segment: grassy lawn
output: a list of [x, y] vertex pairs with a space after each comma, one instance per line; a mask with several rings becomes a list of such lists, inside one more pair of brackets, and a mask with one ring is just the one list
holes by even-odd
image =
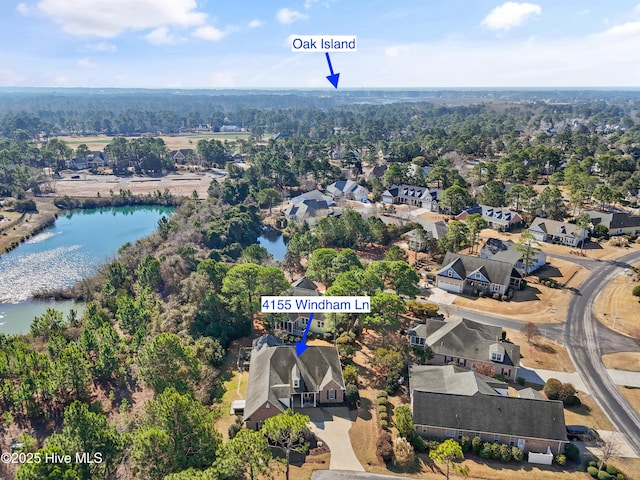
[[640, 352], [622, 352], [618, 353], [608, 354], [602, 356], [602, 360], [606, 368], [638, 372], [640, 372]]
[[518, 331], [506, 329], [507, 337], [511, 342], [520, 346], [521, 356], [521, 365], [531, 368], [536, 368], [573, 373], [575, 369], [566, 349], [552, 340], [542, 336], [532, 338], [532, 342], [528, 343], [525, 336]]
[[615, 430], [608, 418], [590, 395], [580, 392], [579, 395], [582, 405], [564, 409], [565, 415], [565, 424], [570, 425], [578, 424], [588, 426], [595, 429], [604, 430]]
[[640, 388], [629, 387], [625, 386], [620, 386], [618, 387], [631, 406], [640, 414]]
[[[599, 321], [606, 326], [626, 335], [640, 335], [640, 303], [638, 303], [637, 298], [632, 296], [631, 292], [635, 286], [640, 284], [631, 275], [620, 274], [613, 278], [599, 294], [596, 299], [594, 306], [594, 312]], [[634, 265], [640, 268], [640, 263]]]

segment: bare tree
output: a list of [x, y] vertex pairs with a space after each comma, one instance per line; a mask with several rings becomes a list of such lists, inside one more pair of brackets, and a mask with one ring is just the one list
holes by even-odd
[[602, 437], [598, 439], [596, 444], [600, 451], [600, 459], [598, 471], [602, 470], [609, 460], [613, 458], [620, 457], [622, 452], [619, 442], [615, 435], [615, 432], [610, 432], [606, 437]]
[[523, 326], [520, 331], [522, 334], [526, 336], [528, 343], [531, 343], [532, 338], [537, 337], [541, 335], [541, 331], [536, 324], [532, 322], [529, 322]]

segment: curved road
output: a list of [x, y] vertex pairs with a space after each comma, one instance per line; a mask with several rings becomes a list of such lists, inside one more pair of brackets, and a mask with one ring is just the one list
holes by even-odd
[[608, 374], [601, 360], [602, 348], [597, 335], [601, 329], [599, 323], [593, 314], [593, 305], [596, 297], [602, 289], [621, 268], [627, 268], [628, 264], [640, 261], [640, 252], [634, 252], [611, 262], [605, 262], [582, 284], [569, 305], [567, 319], [565, 326], [565, 345], [585, 385], [615, 426], [626, 438], [632, 449], [640, 456], [640, 417], [626, 400]]

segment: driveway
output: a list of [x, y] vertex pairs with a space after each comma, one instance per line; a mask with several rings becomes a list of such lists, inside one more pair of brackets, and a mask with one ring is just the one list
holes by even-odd
[[428, 299], [428, 303], [436, 303], [442, 305], [449, 305], [453, 304], [456, 298], [456, 295], [450, 293], [440, 288], [433, 286], [430, 287], [431, 294]]
[[311, 430], [315, 433], [318, 438], [326, 443], [331, 451], [330, 464], [330, 470], [336, 470], [364, 472], [364, 469], [358, 460], [353, 450], [348, 433], [352, 425], [348, 408], [344, 407], [331, 407], [327, 408], [305, 409], [303, 413], [310, 416], [311, 422]]
[[411, 478], [409, 477], [404, 477], [384, 475], [368, 473], [364, 473], [341, 471], [315, 470], [311, 476], [311, 480], [396, 480], [404, 478]]

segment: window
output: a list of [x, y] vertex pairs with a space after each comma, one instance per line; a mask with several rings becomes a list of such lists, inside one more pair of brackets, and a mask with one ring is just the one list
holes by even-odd
[[293, 388], [299, 388], [300, 386], [300, 384], [299, 379], [294, 379], [293, 382]]
[[509, 441], [509, 445], [511, 446], [515, 446], [515, 437], [511, 436]]
[[448, 437], [455, 437], [455, 430], [451, 429], [446, 429], [445, 435]]
[[448, 270], [447, 272], [447, 276], [451, 278], [453, 276], [451, 270]]
[[500, 440], [500, 435], [496, 434], [494, 434], [494, 442], [499, 442]]
[[322, 320], [317, 320], [316, 323], [318, 328], [323, 329], [324, 327], [324, 321]]
[[480, 273], [476, 273], [475, 276], [476, 279], [481, 279], [481, 275]]
[[491, 354], [491, 360], [494, 361], [502, 362], [503, 358], [501, 354], [495, 352]]
[[427, 433], [428, 429], [426, 426], [422, 426], [421, 428], [421, 432], [423, 433]]
[[327, 396], [328, 400], [334, 400], [337, 398], [337, 394], [336, 390], [329, 390]]

